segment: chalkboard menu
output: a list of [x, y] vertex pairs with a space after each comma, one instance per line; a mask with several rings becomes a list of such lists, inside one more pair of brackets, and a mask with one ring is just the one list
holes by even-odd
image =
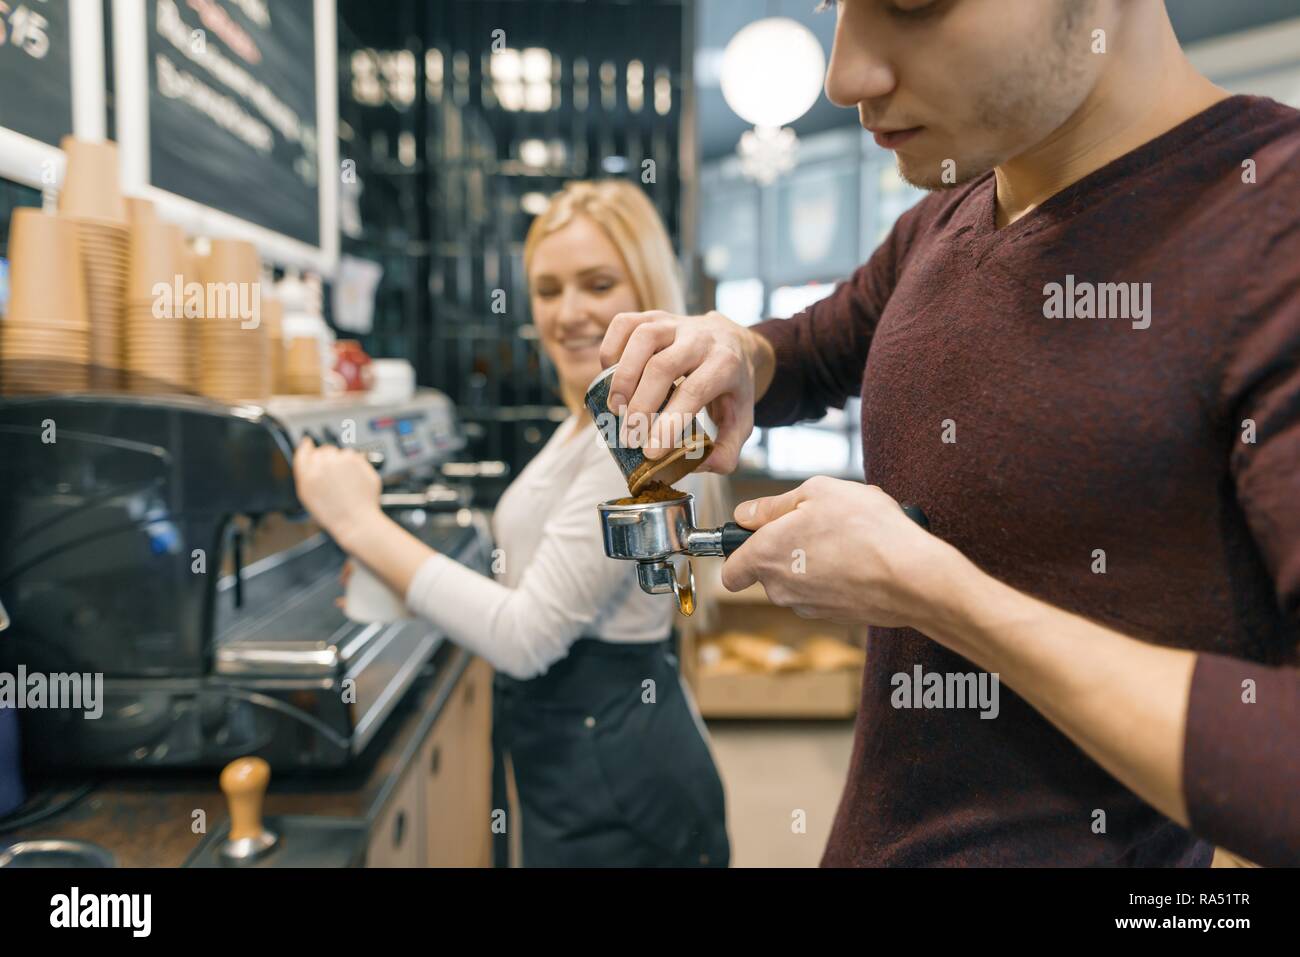
[[314, 16], [312, 0], [147, 0], [147, 11], [149, 184], [314, 247], [321, 246]]
[[0, 0], [0, 127], [52, 146], [57, 146], [61, 138], [73, 130], [70, 25], [68, 0]]

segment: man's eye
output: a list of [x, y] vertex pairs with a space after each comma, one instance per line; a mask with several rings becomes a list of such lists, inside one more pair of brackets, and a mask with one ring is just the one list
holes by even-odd
[[838, 0], [820, 0], [814, 9], [814, 13], [821, 13], [834, 8], [838, 5]]

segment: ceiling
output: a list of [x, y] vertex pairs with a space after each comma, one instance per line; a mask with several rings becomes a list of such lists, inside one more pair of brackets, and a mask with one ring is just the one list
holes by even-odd
[[[747, 125], [728, 108], [715, 79], [718, 62], [728, 40], [748, 22], [770, 16], [788, 16], [805, 24], [818, 36], [829, 59], [835, 23], [835, 12], [813, 13], [818, 0], [697, 0], [696, 37], [697, 112], [701, 155], [706, 161], [731, 153]], [[1297, 0], [1167, 0], [1173, 24], [1184, 45], [1300, 15]], [[823, 95], [815, 106], [793, 126], [797, 133], [804, 135], [857, 123], [855, 111], [834, 107]]]

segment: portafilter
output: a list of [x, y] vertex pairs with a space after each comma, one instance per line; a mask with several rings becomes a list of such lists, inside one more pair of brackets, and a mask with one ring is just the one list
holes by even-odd
[[[709, 556], [728, 557], [754, 533], [732, 521], [713, 529], [700, 529], [695, 526], [694, 496], [684, 492], [680, 497], [666, 501], [626, 504], [617, 499], [598, 504], [605, 553], [609, 558], [637, 561], [638, 584], [648, 594], [674, 594], [681, 613], [690, 616], [695, 608], [695, 583], [689, 556]], [[923, 528], [929, 529], [928, 518], [919, 506], [902, 505], [904, 513]], [[685, 579], [679, 578], [671, 560], [678, 555], [687, 556]]]
[[648, 594], [674, 594], [679, 608], [686, 616], [694, 611], [694, 577], [688, 556], [685, 580], [678, 577], [671, 560], [676, 555], [728, 557], [754, 533], [733, 522], [711, 529], [700, 529], [695, 526], [694, 497], [684, 492], [680, 497], [664, 501], [619, 505], [620, 500], [611, 500], [598, 505], [606, 555], [611, 558], [637, 561], [638, 584]]

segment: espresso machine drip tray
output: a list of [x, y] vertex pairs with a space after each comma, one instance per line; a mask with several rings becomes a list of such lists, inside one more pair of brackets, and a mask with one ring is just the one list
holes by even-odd
[[[257, 711], [259, 723], [270, 726], [257, 753], [278, 767], [339, 766], [363, 750], [445, 639], [424, 620], [416, 618], [362, 625], [348, 620], [335, 603], [342, 593], [339, 577], [345, 557], [327, 536], [317, 535], [220, 581], [217, 591], [215, 656], [211, 685], [227, 690], [233, 703]], [[434, 548], [486, 572], [489, 546], [481, 535], [487, 524], [480, 514], [426, 515], [411, 531]]]

